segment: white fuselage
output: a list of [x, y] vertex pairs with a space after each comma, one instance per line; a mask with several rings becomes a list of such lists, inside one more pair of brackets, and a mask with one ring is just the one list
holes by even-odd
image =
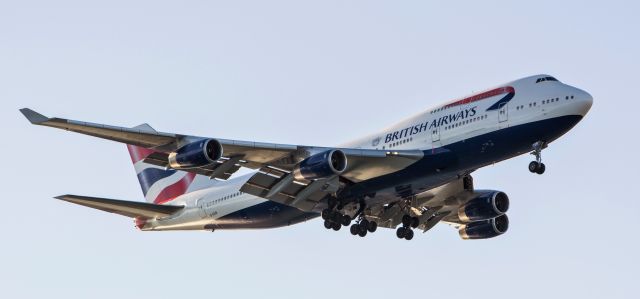
[[[462, 99], [449, 102], [407, 119], [380, 132], [343, 145], [345, 147], [368, 149], [395, 150], [419, 149], [425, 151], [461, 143], [466, 140], [508, 128], [565, 116], [584, 116], [592, 105], [592, 97], [584, 91], [555, 80], [540, 80], [540, 78], [553, 78], [545, 75], [538, 75], [514, 81]], [[252, 219], [249, 215], [243, 216], [242, 211], [260, 205], [267, 205], [269, 200], [240, 192], [241, 188], [254, 173], [216, 184], [212, 187], [187, 193], [172, 200], [171, 205], [184, 205], [185, 209], [169, 217], [147, 221], [140, 229], [147, 230], [187, 230], [227, 228], [224, 218], [235, 214], [234, 222], [247, 221], [247, 226], [227, 226], [231, 228], [250, 228]], [[310, 214], [301, 218], [292, 214], [281, 214], [285, 217], [297, 217], [296, 221], [278, 222], [276, 226], [286, 225], [312, 218]], [[276, 206], [264, 206], [273, 210], [270, 215], [276, 218], [282, 207]], [[270, 227], [259, 223], [258, 228]], [[523, 153], [514, 151], [511, 156]]]

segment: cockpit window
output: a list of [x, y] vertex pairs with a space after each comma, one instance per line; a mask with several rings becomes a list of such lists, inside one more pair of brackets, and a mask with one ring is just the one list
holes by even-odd
[[559, 81], [556, 78], [552, 77], [548, 76], [550, 77], [545, 77], [539, 78], [536, 80], [536, 84], [537, 83], [548, 81]]

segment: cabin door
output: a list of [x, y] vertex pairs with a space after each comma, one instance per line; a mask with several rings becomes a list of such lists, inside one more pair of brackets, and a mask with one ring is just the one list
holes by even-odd
[[440, 141], [440, 128], [438, 127], [436, 127], [431, 130], [432, 135], [432, 142], [435, 148], [435, 143], [439, 141]]
[[498, 113], [499, 113], [499, 123], [506, 122], [508, 119], [508, 103], [502, 103], [500, 106]]

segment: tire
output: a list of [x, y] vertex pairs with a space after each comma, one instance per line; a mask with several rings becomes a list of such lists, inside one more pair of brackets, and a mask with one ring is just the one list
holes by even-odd
[[342, 225], [345, 226], [349, 226], [351, 223], [351, 217], [347, 215], [343, 215], [342, 218]]
[[368, 228], [370, 224], [371, 223], [367, 220], [363, 218], [360, 222], [360, 226], [361, 226], [363, 230], [368, 230]]
[[404, 215], [402, 218], [402, 223], [404, 227], [409, 227], [411, 225], [412, 221], [411, 216], [407, 215]]
[[373, 221], [370, 221], [368, 226], [367, 228], [370, 233], [372, 233], [376, 231], [377, 229], [377, 222]]
[[355, 236], [356, 235], [358, 235], [360, 231], [360, 228], [358, 224], [355, 224], [351, 225], [350, 229], [350, 233]]
[[325, 220], [324, 223], [324, 227], [327, 229], [331, 229], [333, 226], [332, 222], [328, 220]]
[[407, 229], [404, 227], [399, 227], [396, 232], [396, 235], [399, 239], [403, 239], [405, 236]]
[[413, 238], [414, 234], [413, 230], [407, 229], [407, 231], [405, 233], [404, 238], [407, 240], [411, 240]]
[[364, 230], [360, 230], [358, 234], [360, 237], [365, 237], [367, 235], [367, 231], [365, 228]]
[[419, 222], [419, 218], [415, 217], [412, 217], [411, 226], [412, 228], [416, 228], [418, 227], [420, 223]]
[[531, 163], [530, 161], [528, 168], [531, 173], [536, 173], [539, 167], [539, 163], [536, 161], [532, 161]]
[[545, 172], [546, 168], [545, 164], [541, 163], [536, 171], [537, 174], [541, 175]]
[[335, 222], [333, 223], [332, 224], [332, 229], [335, 231], [339, 231], [342, 226], [340, 223]]
[[329, 219], [331, 215], [331, 211], [328, 209], [324, 209], [321, 214], [322, 219], [325, 220]]
[[341, 214], [337, 212], [333, 212], [331, 218], [332, 222], [335, 222], [341, 224], [342, 222], [342, 214]]

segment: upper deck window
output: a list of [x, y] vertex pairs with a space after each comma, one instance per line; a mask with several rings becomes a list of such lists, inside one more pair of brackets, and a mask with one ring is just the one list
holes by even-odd
[[545, 77], [539, 78], [536, 80], [536, 84], [537, 83], [548, 81], [559, 81], [556, 78], [552, 77], [548, 76], [550, 77]]

